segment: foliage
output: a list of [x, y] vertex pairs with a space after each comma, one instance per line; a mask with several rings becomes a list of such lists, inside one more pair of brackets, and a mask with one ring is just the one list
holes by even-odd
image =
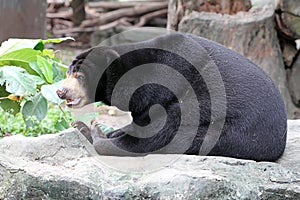
[[[58, 38], [56, 39], [39, 40], [19, 39], [10, 39], [2, 44], [0, 48], [0, 138], [6, 133], [16, 134], [21, 133], [26, 136], [37, 136], [43, 134], [53, 133], [64, 130], [69, 127], [69, 122], [73, 120], [69, 111], [63, 111], [60, 106], [63, 101], [56, 96], [56, 90], [61, 81], [65, 77], [67, 66], [63, 65], [52, 49], [45, 49], [46, 43], [57, 43], [73, 38]], [[89, 121], [99, 113], [91, 113], [79, 117], [78, 120], [85, 120]], [[101, 124], [100, 127], [104, 133], [112, 131], [112, 128]], [[104, 104], [99, 102], [95, 105], [100, 106]]]
[[[62, 130], [68, 127], [66, 119], [71, 116], [61, 117], [65, 114], [56, 107], [62, 103], [55, 93], [57, 85], [60, 80], [64, 79], [67, 66], [63, 65], [52, 49], [45, 49], [45, 45], [49, 43], [57, 43], [73, 38], [58, 38], [56, 39], [40, 40], [36, 39], [32, 40], [28, 39], [10, 39], [2, 44], [0, 48], [0, 96], [1, 120], [1, 132], [20, 132], [26, 135], [37, 135], [44, 131], [47, 133]], [[48, 125], [38, 124], [42, 121], [50, 120]], [[57, 106], [49, 106], [52, 101]], [[54, 118], [53, 112], [59, 116]]]
[[[18, 39], [10, 39], [2, 44], [0, 48], [0, 138], [6, 133], [10, 133], [14, 134], [21, 133], [26, 136], [37, 136], [41, 134], [54, 133], [65, 129], [69, 127], [69, 122], [73, 120], [70, 113], [61, 109], [60, 105], [63, 101], [57, 97], [55, 92], [61, 80], [65, 78], [65, 73], [68, 67], [63, 65], [52, 49], [45, 49], [45, 45], [49, 43], [57, 43], [73, 38], [61, 38], [42, 40]], [[99, 126], [105, 133], [114, 130], [110, 127], [103, 125]], [[96, 113], [93, 113], [89, 116], [82, 116], [77, 120], [89, 119], [96, 116]], [[95, 105], [102, 105], [101, 101]]]
[[66, 122], [71, 120], [71, 116], [70, 112], [63, 113], [60, 109], [58, 105], [50, 105], [48, 109], [47, 116], [43, 120], [39, 120], [34, 117], [31, 117], [31, 122], [32, 122], [31, 126], [26, 126], [25, 122], [21, 113], [18, 113], [14, 115], [9, 112], [4, 111], [0, 106], [0, 138], [6, 133], [16, 134], [21, 133], [26, 136], [38, 136], [42, 134], [48, 134], [55, 133], [59, 131], [64, 130], [68, 123]]

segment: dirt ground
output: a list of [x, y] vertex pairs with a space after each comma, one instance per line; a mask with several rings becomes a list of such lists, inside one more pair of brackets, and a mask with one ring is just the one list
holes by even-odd
[[91, 104], [79, 109], [75, 109], [71, 110], [72, 116], [76, 119], [82, 121], [87, 124], [90, 124], [91, 119], [96, 119], [96, 121], [109, 127], [111, 127], [115, 130], [123, 127], [131, 123], [132, 122], [132, 118], [130, 112], [124, 112], [120, 110], [113, 106], [106, 106], [106, 105], [98, 107], [92, 104]]

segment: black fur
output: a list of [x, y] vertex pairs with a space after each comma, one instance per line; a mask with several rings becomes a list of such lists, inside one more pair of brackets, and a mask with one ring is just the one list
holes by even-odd
[[[93, 144], [99, 154], [114, 155], [132, 155], [128, 152], [137, 153], [175, 153], [198, 154], [209, 126], [213, 122], [218, 122], [225, 118], [222, 133], [216, 144], [208, 155], [228, 156], [238, 158], [271, 161], [278, 159], [284, 151], [286, 140], [287, 123], [284, 102], [276, 86], [263, 70], [241, 55], [214, 42], [193, 35], [175, 33], [144, 42], [112, 47], [96, 47], [78, 57], [71, 65], [69, 73], [80, 70], [89, 76], [95, 76], [93, 80], [88, 80], [88, 84], [96, 101], [102, 101], [111, 106], [112, 101], [112, 94], [115, 87], [121, 77], [137, 66], [145, 64], [154, 63], [152, 68], [146, 71], [154, 77], [169, 73], [156, 64], [164, 64], [171, 67], [184, 77], [191, 85], [199, 103], [199, 110], [189, 110], [191, 122], [193, 121], [195, 112], [199, 112], [200, 116], [197, 127], [197, 133], [192, 132], [194, 124], [184, 123], [185, 131], [183, 139], [177, 142], [178, 147], [183, 147], [187, 151], [181, 152], [175, 148], [161, 149], [173, 140], [180, 125], [182, 112], [180, 101], [190, 102], [188, 91], [180, 82], [176, 82], [176, 78], [172, 79], [157, 78], [163, 83], [170, 83], [174, 86], [176, 94], [160, 84], [144, 82], [143, 74], [134, 78], [135, 82], [126, 84], [115, 97], [119, 100], [113, 103], [122, 110], [126, 110], [126, 105], [123, 105], [123, 98], [127, 95], [127, 91], [137, 83], [142, 82], [143, 86], [138, 88], [130, 97], [129, 106], [135, 125], [145, 126], [154, 123], [165, 122], [160, 130], [155, 135], [149, 130], [142, 134], [150, 136], [146, 138], [137, 137], [142, 133], [132, 124], [122, 129], [111, 132], [107, 136], [110, 140], [93, 135]], [[213, 61], [220, 73], [225, 87], [226, 99], [226, 116], [218, 115], [212, 116], [211, 105], [211, 98], [208, 87], [203, 78], [190, 62], [181, 56], [161, 48], [156, 48], [156, 45], [160, 47], [164, 45], [174, 45], [172, 48], [182, 52], [196, 60], [205, 66], [209, 61]], [[166, 113], [166, 118], [159, 108], [152, 106], [156, 104], [162, 105]], [[191, 41], [198, 45], [200, 49], [193, 49], [188, 45]], [[176, 41], [176, 45], [165, 41]], [[151, 109], [152, 119], [148, 116]]]

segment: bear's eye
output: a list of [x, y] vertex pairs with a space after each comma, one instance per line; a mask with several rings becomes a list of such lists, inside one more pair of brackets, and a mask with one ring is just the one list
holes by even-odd
[[77, 74], [76, 78], [82, 81], [82, 79], [83, 81], [85, 77], [83, 76], [85, 75], [80, 74]]

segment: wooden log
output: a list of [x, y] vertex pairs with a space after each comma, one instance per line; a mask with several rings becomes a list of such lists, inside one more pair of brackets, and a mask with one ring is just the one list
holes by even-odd
[[82, 22], [81, 27], [88, 27], [93, 26], [106, 24], [116, 20], [123, 17], [132, 17], [155, 11], [161, 9], [167, 8], [167, 2], [163, 3], [155, 4], [156, 5], [146, 7], [144, 6], [139, 5], [132, 8], [124, 8], [112, 11], [109, 12], [102, 15], [98, 18], [90, 20], [86, 20]]
[[170, 0], [168, 6], [168, 17], [167, 28], [168, 30], [172, 30], [176, 31], [178, 29], [178, 25], [180, 21], [184, 15], [184, 9], [185, 1], [183, 0]]
[[60, 24], [65, 26], [69, 28], [73, 27], [73, 22], [69, 21], [70, 20], [60, 19], [53, 19], [53, 24]]
[[253, 12], [244, 13], [240, 13], [236, 15], [224, 15], [202, 12], [193, 12], [189, 15], [184, 17], [180, 23], [178, 28], [180, 32], [187, 32], [213, 40], [224, 45], [247, 57], [263, 69], [274, 81], [278, 87], [285, 101], [287, 108], [289, 118], [292, 118], [295, 110], [294, 104], [292, 103], [290, 94], [287, 87], [286, 73], [282, 57], [282, 53], [280, 47], [275, 27], [274, 18], [274, 8], [270, 7], [265, 7], [265, 9], [261, 9], [253, 10]]
[[150, 6], [157, 5], [163, 3], [164, 5], [166, 1], [147, 1], [143, 2], [139, 1], [121, 2], [111, 2], [102, 1], [98, 2], [90, 2], [88, 3], [88, 7], [93, 8], [99, 8], [109, 10], [113, 10], [117, 9], [126, 8], [134, 7], [138, 5]]
[[138, 23], [134, 25], [137, 27], [140, 27], [145, 25], [147, 22], [156, 17], [158, 17], [162, 16], [167, 15], [168, 10], [167, 9], [163, 9], [161, 10], [155, 11], [144, 15], [140, 17], [140, 19]]
[[53, 30], [53, 34], [58, 35], [64, 35], [68, 34], [77, 33], [88, 32], [101, 31], [112, 28], [119, 25], [123, 25], [126, 26], [130, 24], [129, 21], [133, 19], [131, 19], [126, 17], [119, 19], [112, 22], [108, 23], [107, 24], [94, 27], [76, 27], [68, 29], [60, 29], [62, 30], [55, 29]]
[[68, 10], [60, 12], [54, 13], [46, 13], [46, 17], [51, 19], [56, 18], [71, 19], [72, 13], [73, 15], [72, 9], [68, 9]]
[[203, 3], [198, 6], [197, 11], [212, 12], [214, 12], [224, 14], [229, 14], [231, 15], [241, 11], [248, 11], [251, 7], [251, 0], [217, 0], [213, 1], [209, 0], [203, 0]]

